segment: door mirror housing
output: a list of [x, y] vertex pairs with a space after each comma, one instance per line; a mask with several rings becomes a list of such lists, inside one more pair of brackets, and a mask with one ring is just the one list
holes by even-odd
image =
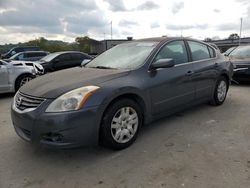
[[174, 66], [175, 64], [173, 59], [172, 58], [169, 58], [165, 59], [160, 59], [155, 62], [151, 65], [151, 69], [154, 70], [161, 68], [170, 68]]
[[81, 64], [82, 68], [83, 67], [91, 61], [90, 59], [84, 59]]

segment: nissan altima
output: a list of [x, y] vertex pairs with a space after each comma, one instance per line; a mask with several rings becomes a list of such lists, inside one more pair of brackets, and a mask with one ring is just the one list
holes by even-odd
[[122, 149], [127, 147], [135, 141], [142, 125], [157, 119], [177, 112], [197, 104], [209, 102], [214, 105], [221, 105], [225, 101], [227, 93], [233, 74], [233, 66], [223, 55], [208, 44], [190, 38], [172, 38], [162, 37], [136, 40], [118, 45], [103, 53], [84, 66], [60, 71], [43, 76], [31, 81], [22, 87], [15, 95], [11, 110], [12, 120], [16, 133], [26, 141], [52, 147], [63, 148], [100, 144], [115, 149]]

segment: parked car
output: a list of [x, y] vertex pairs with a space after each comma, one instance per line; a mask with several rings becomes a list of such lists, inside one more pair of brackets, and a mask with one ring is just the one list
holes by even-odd
[[69, 51], [65, 51], [63, 52], [58, 52], [52, 53], [46, 56], [37, 62], [41, 64], [44, 68], [45, 72], [51, 72], [60, 70], [74, 67], [79, 66], [81, 66], [82, 61], [86, 59], [93, 59], [93, 57], [81, 52]]
[[3, 60], [0, 60], [0, 93], [8, 93], [15, 92], [23, 85], [28, 82], [35, 77], [36, 77], [36, 69], [32, 66], [24, 65], [19, 63], [9, 63]]
[[1, 58], [4, 59], [9, 59], [9, 58], [17, 53], [27, 51], [40, 51], [39, 47], [29, 46], [25, 46], [21, 47], [15, 47], [10, 50], [4, 54], [1, 55]]
[[14, 55], [7, 60], [12, 61], [14, 60], [17, 61], [37, 61], [46, 56], [50, 53], [49, 52], [41, 51], [27, 51], [25, 52], [21, 52]]
[[229, 55], [229, 57], [234, 66], [234, 74], [233, 79], [240, 82], [241, 81], [250, 81], [250, 45], [246, 45], [248, 46], [239, 46], [232, 51]]
[[36, 75], [42, 75], [44, 74], [44, 70], [42, 66], [43, 65], [38, 64], [40, 63], [25, 61], [11, 61], [10, 63], [14, 65], [15, 66], [30, 66], [34, 68], [35, 70]]
[[231, 52], [237, 48], [237, 46], [233, 46], [235, 47], [231, 47], [224, 52], [223, 55], [228, 56], [229, 56]]
[[174, 113], [196, 104], [209, 102], [214, 105], [221, 105], [225, 100], [233, 72], [233, 65], [222, 54], [209, 45], [199, 41], [187, 38], [167, 38], [163, 37], [137, 40], [115, 46], [100, 55], [83, 67], [78, 67], [48, 74], [33, 80], [21, 88], [14, 98], [11, 113], [13, 123], [17, 134], [22, 138], [27, 141], [53, 147], [66, 148], [100, 143], [114, 149], [122, 149], [127, 147], [135, 141], [141, 126], [154, 120]]

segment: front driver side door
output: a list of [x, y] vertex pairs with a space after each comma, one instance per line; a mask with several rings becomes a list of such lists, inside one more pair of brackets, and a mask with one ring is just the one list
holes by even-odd
[[53, 66], [54, 70], [60, 70], [72, 67], [71, 57], [70, 54], [62, 54], [60, 55], [56, 58], [55, 58], [53, 62]]
[[153, 63], [159, 59], [171, 58], [175, 61], [175, 66], [170, 68], [164, 68], [149, 72], [151, 85], [152, 85], [150, 91], [152, 106], [152, 114], [156, 115], [164, 113], [168, 113], [186, 105], [194, 100], [195, 96], [195, 86], [192, 80], [193, 66], [189, 61], [187, 50], [184, 41], [180, 40], [176, 41], [170, 42], [163, 46], [153, 61]]

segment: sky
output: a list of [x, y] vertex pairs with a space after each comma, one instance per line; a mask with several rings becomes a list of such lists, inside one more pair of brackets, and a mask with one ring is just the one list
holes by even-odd
[[97, 40], [111, 39], [111, 21], [112, 23], [112, 39], [124, 39], [130, 36], [135, 39], [162, 36], [182, 36], [200, 39], [210, 38], [219, 39], [227, 38], [232, 33], [239, 33], [240, 29], [240, 18], [243, 18], [243, 22], [242, 37], [250, 37], [250, 0], [173, 0], [0, 0], [0, 44], [23, 42], [41, 37], [51, 40], [62, 40], [68, 42], [73, 42], [76, 36], [88, 36]]

